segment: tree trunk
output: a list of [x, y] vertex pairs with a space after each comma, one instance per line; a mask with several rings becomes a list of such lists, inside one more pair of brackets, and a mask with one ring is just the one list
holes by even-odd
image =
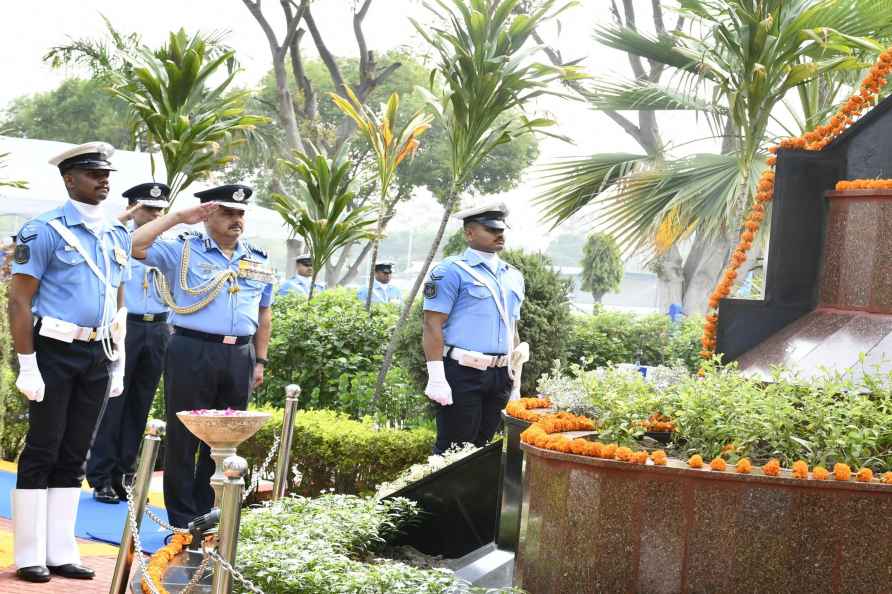
[[274, 72], [276, 83], [276, 88], [278, 112], [280, 123], [284, 130], [287, 143], [290, 150], [298, 150], [304, 153], [304, 147], [298, 130], [292, 97], [287, 83], [288, 79], [284, 64], [284, 60], [274, 59]]
[[702, 315], [706, 313], [709, 295], [719, 279], [734, 243], [734, 239], [725, 237], [707, 241], [700, 239], [696, 240], [688, 257], [685, 262], [684, 270], [685, 284], [683, 307], [686, 315]]
[[[379, 245], [379, 240], [375, 239], [372, 243], [372, 253], [369, 268], [369, 275], [367, 287], [368, 289], [365, 306], [367, 311], [370, 312], [374, 282], [374, 268], [377, 260]], [[379, 225], [379, 237], [380, 235], [380, 223]]]
[[381, 368], [379, 372], [371, 405], [373, 409], [376, 405], [382, 392], [387, 372], [391, 365], [396, 348], [399, 329], [406, 323], [412, 308], [415, 297], [422, 283], [435, 256], [458, 197], [458, 190], [452, 186], [445, 202], [443, 214], [438, 230], [433, 240], [423, 266], [416, 278], [410, 291], [406, 296], [401, 314], [392, 333], [385, 352]]
[[683, 260], [677, 246], [673, 245], [657, 262], [657, 308], [660, 313], [666, 313], [670, 305], [674, 303], [683, 304], [684, 294], [684, 283]]

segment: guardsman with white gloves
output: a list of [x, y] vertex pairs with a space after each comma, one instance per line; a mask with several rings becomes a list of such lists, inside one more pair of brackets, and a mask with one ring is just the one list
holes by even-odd
[[[190, 433], [176, 416], [176, 412], [200, 409], [246, 409], [251, 391], [262, 383], [271, 329], [272, 286], [275, 277], [265, 252], [240, 239], [245, 227], [245, 212], [253, 190], [245, 185], [232, 184], [195, 193], [202, 202], [199, 206], [167, 214], [136, 229], [133, 234], [133, 257], [161, 271], [157, 276], [162, 295], [174, 311], [174, 333], [168, 345], [164, 375], [167, 421], [164, 487], [165, 504], [171, 524], [184, 529], [191, 520], [211, 510], [214, 497], [209, 481], [214, 469], [209, 448]], [[156, 240], [161, 234], [178, 224], [196, 224], [204, 221], [206, 233], [185, 233], [175, 240]]]
[[[158, 292], [148, 267], [131, 257], [131, 277], [125, 284], [125, 300], [128, 312], [127, 317], [125, 387], [121, 397], [109, 401], [103, 414], [90, 454], [86, 470], [87, 480], [94, 490], [93, 497], [99, 502], [113, 504], [126, 500], [126, 493], [123, 487], [124, 476], [135, 473], [137, 456], [146, 426], [147, 419], [164, 367], [164, 359], [170, 335], [168, 322], [169, 308]], [[170, 188], [164, 183], [148, 182], [130, 188], [121, 194], [128, 199], [128, 209], [118, 217], [123, 224], [132, 221], [134, 229], [160, 217], [169, 204]]]
[[[400, 304], [402, 297], [400, 289], [390, 284], [392, 276], [392, 270], [394, 263], [391, 261], [382, 261], [375, 264], [371, 303], [383, 303]], [[368, 297], [368, 287], [364, 286], [358, 290], [357, 296], [361, 302], [365, 303]]]
[[[277, 292], [277, 295], [283, 296], [293, 292], [296, 292], [308, 298], [310, 292], [310, 288], [314, 268], [311, 256], [308, 252], [300, 255], [296, 259], [296, 274], [282, 283]], [[325, 290], [325, 284], [317, 279], [313, 291], [314, 295]]]
[[50, 160], [60, 171], [70, 200], [25, 224], [17, 235], [9, 300], [10, 327], [21, 370], [15, 385], [29, 400], [29, 428], [18, 464], [17, 483], [13, 496], [16, 576], [30, 582], [47, 582], [52, 574], [79, 579], [93, 579], [94, 571], [81, 565], [75, 534], [75, 521], [84, 473], [84, 465], [106, 398], [119, 395], [123, 389], [125, 321], [123, 282], [129, 277], [130, 236], [123, 224], [105, 214], [102, 204], [109, 192], [110, 158], [115, 149], [106, 143], [96, 142], [75, 147]]
[[425, 395], [436, 403], [437, 435], [433, 453], [442, 453], [452, 445], [469, 442], [480, 448], [491, 440], [500, 423], [500, 414], [512, 393], [513, 373], [510, 366], [517, 341], [516, 327], [524, 297], [524, 279], [518, 270], [498, 258], [498, 254], [504, 247], [505, 218], [509, 212], [503, 202], [496, 202], [458, 212], [454, 217], [462, 221], [468, 248], [461, 256], [447, 258], [432, 269], [424, 288], [423, 346], [428, 366], [428, 380]]

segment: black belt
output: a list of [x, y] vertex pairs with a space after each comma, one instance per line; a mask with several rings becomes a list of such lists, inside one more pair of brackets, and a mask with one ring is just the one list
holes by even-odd
[[182, 336], [199, 339], [208, 342], [218, 343], [232, 345], [243, 345], [249, 343], [252, 339], [254, 335], [242, 336], [235, 336], [212, 334], [176, 326], [174, 326], [174, 333]]
[[153, 323], [163, 323], [167, 321], [168, 317], [168, 312], [163, 312], [154, 314], [148, 313], [142, 314], [128, 313], [127, 318], [130, 321]]

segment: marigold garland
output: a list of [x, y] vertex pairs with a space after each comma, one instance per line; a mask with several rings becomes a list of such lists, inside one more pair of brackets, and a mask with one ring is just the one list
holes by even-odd
[[145, 578], [151, 579], [159, 594], [170, 594], [161, 584], [165, 569], [172, 559], [184, 549], [187, 545], [191, 543], [192, 537], [190, 534], [178, 534], [173, 535], [169, 543], [156, 551], [150, 558], [146, 570], [146, 575], [143, 579], [141, 585], [144, 594], [151, 594], [151, 590]]
[[542, 417], [542, 413], [535, 413], [530, 411], [530, 409], [535, 409], [550, 408], [551, 402], [546, 398], [522, 398], [509, 401], [505, 409], [506, 413], [512, 417], [532, 422], [536, 422]]
[[838, 191], [855, 190], [873, 190], [880, 189], [885, 190], [892, 189], [892, 179], [857, 179], [855, 180], [845, 180], [837, 182], [835, 189]]
[[858, 93], [851, 96], [828, 122], [801, 136], [786, 139], [768, 149], [772, 155], [766, 160], [768, 167], [757, 182], [757, 193], [744, 223], [739, 242], [719, 282], [708, 300], [708, 311], [701, 339], [701, 358], [708, 359], [715, 355], [719, 302], [730, 294], [738, 269], [747, 259], [747, 254], [764, 217], [765, 205], [773, 199], [775, 186], [775, 176], [776, 154], [779, 148], [812, 151], [819, 151], [823, 149], [875, 103], [880, 90], [887, 82], [885, 77], [892, 71], [892, 47], [880, 54], [878, 60], [862, 82]]

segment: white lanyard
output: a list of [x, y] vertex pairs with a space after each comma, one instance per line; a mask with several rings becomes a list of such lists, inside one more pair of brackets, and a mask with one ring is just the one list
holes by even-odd
[[[514, 336], [513, 327], [507, 313], [506, 305], [503, 301], [504, 295], [497, 294], [496, 290], [492, 287], [490, 283], [486, 282], [485, 278], [465, 262], [460, 260], [455, 260], [455, 263], [468, 273], [470, 276], [488, 288], [496, 304], [498, 311], [507, 331], [508, 352], [507, 354], [509, 363], [510, 362], [514, 347]], [[509, 378], [513, 379], [513, 370], [509, 364], [508, 369]], [[504, 293], [500, 284], [495, 279], [501, 293]]]

